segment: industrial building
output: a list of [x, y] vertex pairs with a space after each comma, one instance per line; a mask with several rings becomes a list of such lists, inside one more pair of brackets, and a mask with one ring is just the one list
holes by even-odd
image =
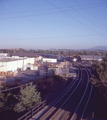
[[0, 59], [2, 59], [6, 57], [4, 55], [0, 55]]
[[63, 61], [65, 62], [60, 62], [51, 64], [51, 62], [48, 66], [48, 71], [49, 75], [52, 75], [52, 70], [55, 70], [55, 74], [58, 75], [68, 74], [69, 72], [69, 68], [72, 66], [71, 62], [67, 61]]
[[57, 61], [62, 61], [63, 59], [64, 58], [60, 55], [48, 54], [43, 53], [39, 53], [39, 55], [40, 55], [47, 58], [53, 58], [59, 60]]
[[[27, 69], [27, 65], [30, 64], [34, 64], [34, 58], [15, 58], [10, 57], [6, 58], [0, 59], [0, 71], [5, 71], [3, 72], [12, 71], [16, 71], [18, 69], [24, 70]], [[28, 65], [28, 67], [29, 67], [29, 66]]]
[[8, 57], [10, 56], [6, 53], [1, 53], [0, 56], [0, 71], [2, 72], [6, 72], [10, 71], [14, 72], [18, 70], [18, 69], [23, 70], [29, 69], [32, 70], [37, 70], [38, 68], [37, 64], [35, 63], [40, 60], [41, 60], [42, 57], [38, 55], [40, 54], [34, 53], [14, 53], [13, 52], [12, 57]]
[[25, 57], [30, 58], [34, 58], [36, 62], [37, 61], [41, 60], [42, 57], [38, 55], [40, 54], [36, 53], [13, 53], [12, 56], [14, 58]]
[[8, 57], [11, 56], [7, 53], [0, 53], [0, 56]]
[[9, 57], [9, 54], [5, 53], [0, 53], [0, 59], [2, 59], [6, 57]]
[[43, 58], [42, 60], [43, 62], [56, 63], [57, 61], [57, 59], [47, 58]]
[[98, 61], [102, 61], [102, 56], [94, 55], [80, 55], [81, 59], [81, 60], [92, 61], [93, 60]]

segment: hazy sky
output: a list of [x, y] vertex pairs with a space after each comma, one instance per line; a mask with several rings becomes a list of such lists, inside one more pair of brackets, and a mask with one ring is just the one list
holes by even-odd
[[107, 46], [107, 0], [0, 0], [0, 48], [24, 48], [45, 49], [54, 48], [79, 49], [83, 49], [98, 46]]

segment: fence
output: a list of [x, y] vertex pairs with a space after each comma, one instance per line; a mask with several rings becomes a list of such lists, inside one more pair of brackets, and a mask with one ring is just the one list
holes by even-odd
[[14, 87], [8, 89], [2, 90], [0, 92], [4, 92], [16, 89], [27, 85], [31, 83], [31, 82], [27, 83], [26, 84]]
[[[47, 105], [45, 104], [51, 103], [49, 102], [53, 101], [54, 97], [55, 99], [57, 95], [58, 97], [59, 94], [63, 89], [65, 87], [68, 85], [68, 81], [66, 81], [66, 83], [61, 86], [57, 91], [52, 94], [44, 101], [40, 104], [34, 108], [32, 109], [21, 117], [17, 119], [20, 120], [27, 120], [32, 117], [32, 116], [38, 112], [45, 106]], [[23, 85], [22, 85], [14, 87], [4, 90], [0, 91], [0, 92], [4, 92], [16, 89], [27, 85], [25, 84]], [[30, 82], [28, 83], [26, 84], [28, 84], [32, 83]]]
[[46, 104], [46, 100], [44, 101], [40, 104], [39, 105], [32, 109], [28, 112], [18, 119], [16, 120], [27, 120], [33, 116], [35, 114], [41, 110]]
[[[32, 81], [31, 81], [23, 85], [18, 86], [10, 88], [4, 90], [0, 90], [0, 92], [5, 92], [19, 88], [27, 85], [30, 84], [30, 83], [36, 81], [34, 80]], [[42, 77], [44, 76], [41, 77], [44, 78], [46, 76]], [[39, 79], [40, 79], [40, 78], [39, 77]]]

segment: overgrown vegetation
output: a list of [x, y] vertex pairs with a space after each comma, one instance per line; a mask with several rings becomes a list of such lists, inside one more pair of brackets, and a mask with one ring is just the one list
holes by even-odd
[[102, 59], [104, 60], [100, 63], [97, 63], [92, 65], [92, 75], [93, 73], [91, 80], [92, 83], [95, 87], [98, 93], [99, 91], [105, 98], [107, 101], [107, 55]]
[[[0, 108], [1, 110], [4, 105], [5, 99], [4, 98], [4, 94], [3, 94], [0, 92]], [[1, 92], [1, 90], [3, 87], [0, 83], [0, 90]]]
[[[65, 77], [63, 76], [53, 75], [52, 77], [48, 77], [40, 80], [38, 81], [33, 82], [32, 84], [32, 81], [30, 85], [28, 82], [25, 86], [12, 90], [2, 93], [0, 92], [0, 116], [1, 120], [7, 120], [7, 119], [10, 114], [8, 113], [11, 113], [11, 115], [10, 117], [14, 118], [14, 120], [18, 118], [24, 114], [26, 112], [35, 107], [39, 104], [41, 103], [41, 101], [45, 99], [54, 92], [58, 90], [61, 86], [64, 82], [65, 84]], [[1, 91], [3, 87], [3, 85], [0, 85], [0, 91]], [[15, 117], [12, 116], [15, 115]]]
[[32, 85], [32, 84], [28, 86], [27, 87], [27, 84], [25, 88], [21, 87], [20, 90], [19, 94], [16, 96], [16, 98], [18, 102], [15, 104], [14, 111], [19, 113], [20, 112], [27, 110], [29, 110], [34, 107], [38, 105], [39, 103], [40, 105], [41, 100], [40, 93], [35, 89], [36, 87], [36, 85]]
[[[6, 112], [4, 111], [12, 111], [12, 115], [9, 117], [13, 116], [13, 114], [17, 113], [17, 115], [22, 112], [27, 111], [41, 103], [41, 99], [40, 92], [37, 91], [36, 86], [37, 85], [33, 85], [31, 82], [29, 86], [28, 83], [26, 86], [10, 91], [3, 93], [0, 92], [0, 111], [1, 109], [0, 113], [1, 111], [0, 115], [3, 115], [1, 114]], [[1, 85], [0, 85], [1, 88], [3, 86]], [[3, 119], [5, 119], [4, 117]]]
[[57, 75], [53, 75], [52, 77], [48, 77], [40, 80], [38, 82], [37, 80], [35, 84], [37, 85], [38, 92], [39, 90], [41, 93], [42, 99], [43, 101], [46, 97], [59, 89], [64, 82], [65, 84], [65, 78], [61, 76]]

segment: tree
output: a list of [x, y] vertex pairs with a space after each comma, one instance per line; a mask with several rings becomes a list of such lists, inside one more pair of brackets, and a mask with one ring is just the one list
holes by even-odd
[[84, 55], [88, 55], [89, 53], [86, 49], [84, 52]]
[[66, 52], [65, 51], [61, 51], [60, 54], [64, 56], [65, 56]]
[[107, 56], [106, 56], [102, 59], [104, 60], [100, 63], [97, 63], [92, 65], [92, 78], [90, 79], [92, 83], [99, 92], [107, 99], [107, 95], [106, 97], [107, 93]]
[[51, 68], [52, 74], [52, 76], [55, 76], [56, 70], [54, 66]]
[[0, 110], [5, 104], [4, 93], [3, 95], [0, 91]]
[[6, 105], [7, 109], [9, 109], [13, 110], [15, 105], [18, 100], [17, 99], [17, 94], [16, 96], [14, 92], [14, 94], [11, 92], [13, 91], [9, 92], [5, 95], [5, 107]]
[[104, 66], [104, 70], [107, 71], [107, 53], [105, 58], [104, 56], [102, 60], [103, 61], [102, 64]]
[[5, 94], [1, 93], [1, 90], [3, 87], [0, 82], [0, 109], [5, 105], [5, 102], [4, 95]]
[[40, 93], [36, 90], [36, 86], [31, 84], [28, 86], [27, 84], [25, 88], [21, 87], [20, 92], [20, 93], [17, 98], [18, 99], [18, 103], [15, 105], [14, 110], [14, 111], [19, 113], [23, 111], [28, 110], [37, 105], [40, 104], [41, 100]]

